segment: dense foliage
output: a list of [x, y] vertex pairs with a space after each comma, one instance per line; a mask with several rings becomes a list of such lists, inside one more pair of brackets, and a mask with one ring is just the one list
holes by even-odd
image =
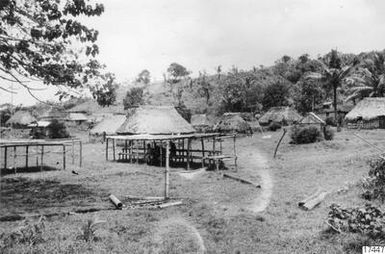
[[143, 104], [143, 92], [144, 92], [143, 88], [139, 87], [134, 87], [127, 91], [126, 96], [123, 101], [124, 109], [127, 109], [132, 107], [136, 107], [142, 104]]
[[371, 200], [374, 199], [378, 199], [382, 201], [380, 202], [385, 202], [385, 159], [381, 158], [377, 159], [374, 159], [370, 161], [370, 163], [369, 178], [367, 178], [365, 183], [363, 187], [364, 187], [364, 191], [365, 190], [363, 194], [364, 198]]
[[[79, 21], [79, 17], [89, 17], [102, 15], [104, 8], [102, 4], [91, 4], [85, 0], [1, 0], [0, 5], [0, 77], [3, 81], [15, 83], [25, 88], [33, 96], [34, 86], [30, 84], [42, 83], [59, 87], [59, 99], [73, 94], [73, 90], [91, 89], [93, 95], [101, 104], [110, 105], [113, 101], [114, 97], [110, 95], [103, 95], [114, 89], [113, 83], [113, 75], [106, 74], [103, 70], [104, 66], [97, 61], [95, 57], [100, 52], [96, 43], [99, 32], [84, 25]], [[12, 92], [1, 82], [0, 89]]]
[[291, 137], [292, 143], [297, 144], [304, 144], [313, 143], [321, 140], [322, 139], [322, 135], [320, 131], [317, 127], [313, 126], [306, 127], [294, 126], [291, 130]]

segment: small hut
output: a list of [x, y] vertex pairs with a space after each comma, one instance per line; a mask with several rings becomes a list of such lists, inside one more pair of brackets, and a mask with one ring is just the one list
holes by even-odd
[[320, 131], [323, 131], [325, 125], [326, 125], [325, 121], [320, 118], [319, 116], [312, 112], [310, 112], [306, 114], [299, 123], [302, 126], [306, 126], [306, 127], [310, 126], [314, 126], [320, 129]]
[[69, 114], [66, 120], [69, 122], [71, 122], [77, 125], [79, 125], [83, 123], [88, 121], [88, 117], [83, 113], [69, 113]]
[[90, 131], [91, 136], [92, 135], [101, 135], [103, 134], [112, 135], [116, 134], [117, 129], [123, 124], [126, 119], [126, 116], [121, 114], [117, 114], [119, 115], [113, 115], [105, 118], [100, 122], [93, 127]]
[[251, 130], [251, 126], [241, 117], [239, 113], [225, 113], [216, 124], [214, 127], [214, 131], [225, 132], [231, 132], [246, 133]]
[[385, 129], [385, 98], [365, 98], [357, 104], [345, 117], [346, 122], [348, 123], [348, 128], [356, 128], [371, 129], [378, 128]]
[[199, 132], [207, 132], [211, 130], [212, 128], [212, 126], [207, 117], [206, 114], [195, 114], [197, 115], [192, 115], [191, 120], [191, 124], [194, 128], [196, 130]]
[[267, 125], [273, 122], [276, 122], [281, 124], [282, 125], [291, 125], [297, 123], [302, 119], [301, 115], [294, 110], [289, 107], [272, 107], [259, 119], [259, 123], [263, 125]]
[[118, 128], [117, 133], [127, 135], [143, 134], [162, 135], [183, 134], [194, 133], [195, 129], [181, 116], [173, 106], [142, 106], [129, 110], [127, 118], [123, 124]]
[[30, 112], [26, 111], [16, 111], [6, 123], [7, 126], [11, 126], [15, 128], [24, 128], [28, 126], [31, 123], [36, 121], [36, 118], [32, 116], [32, 115]]

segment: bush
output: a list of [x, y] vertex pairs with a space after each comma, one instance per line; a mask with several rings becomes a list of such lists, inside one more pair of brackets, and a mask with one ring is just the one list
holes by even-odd
[[313, 143], [321, 140], [322, 138], [321, 133], [318, 128], [313, 126], [305, 127], [294, 126], [292, 129], [291, 134], [292, 143], [297, 144], [302, 144]]
[[334, 134], [335, 134], [333, 130], [329, 127], [327, 127], [329, 126], [325, 127], [324, 132], [324, 136], [325, 140], [333, 140], [334, 138]]
[[374, 199], [378, 199], [382, 202], [384, 202], [385, 200], [385, 160], [381, 158], [377, 159], [375, 159], [371, 161], [370, 160], [370, 165], [369, 176], [366, 180], [366, 182], [363, 186], [364, 191], [363, 196], [366, 199], [370, 200]]
[[53, 120], [49, 126], [48, 128], [49, 130], [48, 137], [51, 138], [65, 138], [69, 137], [69, 134], [64, 123], [60, 122], [57, 120]]
[[334, 117], [327, 117], [325, 120], [326, 125], [333, 126], [335, 127], [336, 125], [337, 127]]
[[268, 127], [268, 130], [271, 131], [275, 131], [281, 128], [282, 127], [280, 123], [276, 122], [271, 122]]

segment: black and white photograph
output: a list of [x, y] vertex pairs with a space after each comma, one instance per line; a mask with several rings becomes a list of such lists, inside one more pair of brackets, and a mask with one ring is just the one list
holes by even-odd
[[385, 1], [378, 0], [0, 0], [0, 253], [9, 254], [39, 253], [206, 254], [338, 253], [385, 254]]

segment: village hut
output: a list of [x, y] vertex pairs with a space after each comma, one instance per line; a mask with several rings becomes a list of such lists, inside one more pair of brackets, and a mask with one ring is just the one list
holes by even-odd
[[212, 126], [206, 115], [207, 114], [196, 114], [191, 116], [191, 124], [194, 128], [196, 130], [199, 132], [209, 132], [212, 128]]
[[77, 125], [79, 125], [88, 121], [88, 117], [83, 113], [69, 113], [69, 114], [66, 120], [69, 122], [71, 122]]
[[58, 108], [51, 107], [48, 111], [44, 112], [43, 114], [39, 116], [39, 121], [54, 121], [52, 120], [64, 121], [66, 118], [66, 113], [60, 109]]
[[7, 126], [11, 126], [15, 128], [24, 128], [28, 126], [31, 123], [36, 121], [36, 118], [32, 116], [32, 115], [30, 112], [26, 111], [16, 111], [6, 123]]
[[295, 110], [290, 108], [291, 107], [272, 107], [259, 119], [259, 123], [263, 125], [267, 125], [273, 122], [279, 123], [282, 125], [290, 125], [296, 123], [298, 123], [302, 118]]
[[140, 107], [131, 109], [128, 113], [127, 118], [123, 124], [118, 128], [117, 133], [126, 135], [143, 134], [161, 135], [182, 134], [194, 133], [195, 129], [181, 116], [173, 106], [140, 106]]
[[125, 122], [126, 118], [127, 117], [123, 114], [116, 114], [118, 115], [113, 115], [105, 118], [91, 129], [90, 132], [91, 135], [101, 135], [105, 133], [107, 135], [111, 135], [116, 134], [117, 129]]
[[385, 129], [385, 98], [365, 98], [357, 104], [345, 117], [346, 122], [348, 123], [348, 128], [356, 128], [371, 129], [378, 128]]
[[225, 113], [216, 124], [214, 127], [214, 131], [225, 132], [232, 132], [245, 133], [251, 130], [251, 126], [241, 117], [239, 113]]
[[314, 126], [318, 128], [319, 128], [320, 131], [323, 131], [325, 125], [326, 125], [325, 121], [320, 118], [319, 116], [312, 112], [309, 112], [300, 120], [299, 125], [306, 127], [310, 126]]

